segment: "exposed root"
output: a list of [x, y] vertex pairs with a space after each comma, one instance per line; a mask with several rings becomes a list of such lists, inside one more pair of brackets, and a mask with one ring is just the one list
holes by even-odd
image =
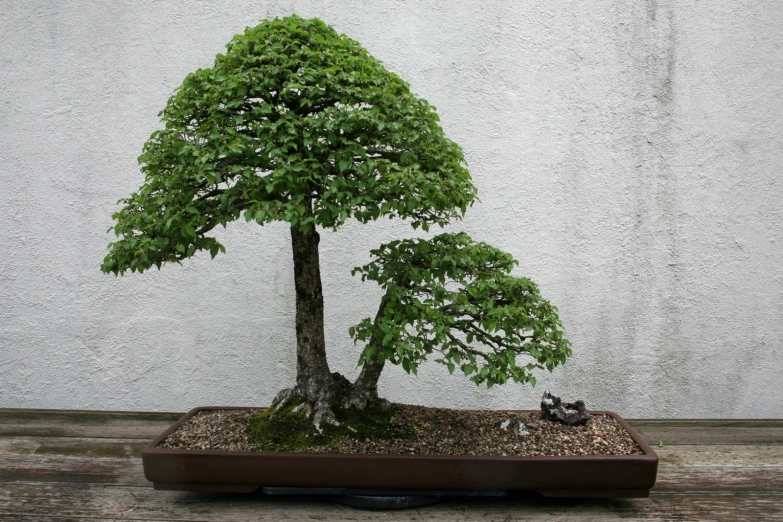
[[350, 382], [338, 373], [334, 373], [328, 386], [320, 387], [314, 387], [302, 390], [299, 386], [282, 390], [275, 396], [270, 416], [274, 416], [277, 412], [293, 403], [300, 402], [292, 411], [301, 412], [307, 417], [312, 417], [316, 429], [319, 433], [323, 432], [323, 425], [339, 426], [340, 424], [330, 406], [330, 401], [341, 403], [340, 398], [348, 395], [351, 388]]
[[344, 408], [354, 408], [357, 410], [362, 411], [370, 407], [378, 407], [385, 412], [390, 407], [390, 403], [386, 399], [378, 398], [376, 390], [361, 390], [355, 387], [354, 387], [349, 394], [344, 397], [341, 402], [341, 406]]
[[303, 412], [306, 417], [310, 417], [311, 414], [312, 416], [313, 410], [313, 406], [306, 402], [304, 402], [296, 406], [292, 411], [295, 413], [299, 412]]
[[312, 417], [315, 428], [319, 433], [323, 433], [323, 425], [341, 426], [331, 405], [346, 409], [354, 408], [357, 412], [376, 407], [385, 412], [391, 405], [387, 400], [377, 397], [377, 387], [352, 384], [343, 376], [338, 373], [333, 373], [327, 385], [302, 387], [298, 386], [281, 390], [276, 396], [272, 404], [270, 417], [274, 417], [277, 412], [295, 403], [300, 402], [292, 412], [301, 412], [308, 418]]
[[340, 424], [330, 406], [326, 401], [323, 400], [316, 403], [315, 408], [314, 422], [316, 429], [319, 433], [323, 433], [321, 426], [323, 424], [329, 424], [335, 426], [339, 426]]
[[272, 404], [273, 405], [272, 414], [273, 415], [282, 408], [294, 402], [299, 399], [299, 395], [294, 388], [288, 388], [280, 391], [275, 397]]

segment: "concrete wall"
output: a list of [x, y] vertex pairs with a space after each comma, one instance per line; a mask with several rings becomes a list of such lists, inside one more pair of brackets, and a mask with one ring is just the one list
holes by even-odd
[[[167, 98], [188, 72], [209, 65], [232, 35], [264, 18], [287, 15], [317, 16], [359, 41], [439, 110], [446, 133], [464, 148], [482, 201], [455, 227], [511, 253], [521, 262], [517, 273], [531, 277], [558, 308], [575, 352], [567, 366], [540, 377], [537, 389], [513, 385], [485, 390], [433, 363], [414, 377], [392, 367], [382, 377], [381, 390], [390, 400], [441, 406], [487, 408], [535, 408], [544, 389], [631, 417], [782, 417], [783, 396], [783, 176], [783, 3], [745, 0], [521, 1], [446, 2], [442, 1], [97, 1], [0, 0], [0, 381], [0, 407], [182, 411], [198, 404], [263, 405], [294, 380], [293, 279], [288, 228], [237, 223], [218, 233], [229, 253], [213, 260], [202, 254], [180, 266], [119, 278], [99, 273], [117, 201], [142, 183], [136, 160]], [[377, 307], [380, 290], [349, 275], [351, 267], [368, 261], [368, 250], [389, 239], [414, 235], [405, 223], [386, 221], [322, 234], [328, 351], [333, 368], [353, 377], [358, 353], [346, 330]]]

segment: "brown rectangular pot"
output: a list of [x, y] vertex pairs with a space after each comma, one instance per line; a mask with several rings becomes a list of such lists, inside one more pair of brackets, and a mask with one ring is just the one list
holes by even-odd
[[615, 412], [597, 411], [591, 413], [611, 415], [623, 427], [643, 450], [643, 455], [538, 457], [495, 456], [386, 455], [264, 452], [160, 449], [158, 445], [184, 422], [201, 410], [227, 410], [248, 408], [216, 407], [197, 407], [190, 411], [148, 445], [141, 453], [145, 475], [155, 488], [197, 491], [252, 492], [264, 487], [389, 489], [408, 490], [534, 490], [546, 496], [575, 497], [647, 497], [656, 479], [658, 457], [636, 430]]

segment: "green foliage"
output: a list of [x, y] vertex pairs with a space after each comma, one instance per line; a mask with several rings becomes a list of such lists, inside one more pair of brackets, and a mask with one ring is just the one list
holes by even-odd
[[213, 67], [189, 73], [160, 114], [165, 127], [152, 133], [139, 159], [146, 180], [138, 191], [123, 201], [113, 228], [119, 239], [111, 245], [101, 270], [117, 274], [188, 258], [199, 250], [208, 250], [213, 257], [226, 249], [206, 232], [241, 217], [262, 224], [281, 219], [306, 231], [315, 225], [335, 229], [352, 217], [364, 223], [384, 215], [410, 219], [413, 227], [442, 224], [463, 214], [476, 197], [460, 148], [443, 135], [434, 107], [410, 92], [408, 84], [388, 70], [357, 43], [316, 19], [308, 20], [295, 16], [263, 22], [232, 39], [225, 54], [217, 56]]
[[247, 430], [249, 441], [263, 451], [305, 451], [310, 448], [331, 444], [342, 439], [375, 440], [384, 440], [397, 438], [404, 439], [413, 435], [391, 421], [397, 408], [393, 405], [386, 410], [371, 407], [361, 411], [351, 408], [346, 409], [334, 404], [332, 409], [340, 425], [323, 424], [321, 432], [317, 431], [313, 423], [313, 419], [300, 412], [294, 411], [300, 403], [293, 403], [271, 414], [271, 408], [250, 417]]
[[[388, 70], [357, 43], [316, 19], [308, 20], [295, 16], [264, 22], [234, 37], [212, 67], [189, 73], [160, 114], [164, 126], [150, 136], [139, 159], [146, 180], [114, 216], [117, 240], [111, 244], [101, 270], [117, 274], [179, 261], [205, 249], [214, 257], [225, 249], [209, 232], [242, 216], [261, 225], [280, 220], [307, 233], [316, 226], [337, 229], [350, 217], [364, 223], [384, 216], [408, 219], [414, 228], [442, 225], [461, 216], [476, 198], [461, 149], [443, 135], [434, 107], [411, 93], [408, 84]], [[428, 240], [393, 241], [374, 251], [375, 261], [354, 271], [386, 288], [382, 311], [375, 320], [366, 319], [350, 331], [354, 340], [368, 342], [359, 362], [372, 358], [390, 361], [413, 373], [433, 351], [451, 372], [458, 368], [478, 384], [491, 386], [511, 381], [536, 383], [530, 371], [562, 364], [571, 353], [555, 308], [542, 298], [532, 281], [510, 275], [516, 262], [507, 254], [462, 234], [443, 234]], [[531, 357], [527, 365], [516, 365], [519, 354]]]
[[[557, 309], [541, 296], [536, 285], [530, 279], [510, 276], [511, 269], [518, 263], [509, 255], [484, 243], [475, 243], [466, 233], [437, 235], [431, 239], [413, 239], [390, 242], [373, 251], [374, 260], [365, 266], [355, 268], [353, 273], [379, 283], [386, 291], [382, 313], [374, 320], [368, 318], [349, 330], [354, 340], [367, 342], [359, 362], [374, 358], [400, 364], [408, 372], [416, 372], [418, 365], [434, 352], [438, 354], [436, 361], [446, 365], [451, 373], [458, 368], [477, 384], [503, 384], [509, 381], [536, 384], [531, 370], [545, 368], [550, 371], [571, 355], [570, 344], [564, 337]], [[529, 355], [530, 363], [517, 365], [517, 355]]]

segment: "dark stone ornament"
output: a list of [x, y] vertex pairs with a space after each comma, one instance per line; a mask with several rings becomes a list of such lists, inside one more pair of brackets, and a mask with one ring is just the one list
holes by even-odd
[[584, 402], [580, 400], [573, 403], [563, 403], [559, 397], [553, 396], [550, 392], [546, 391], [542, 397], [541, 404], [541, 408], [543, 416], [546, 420], [562, 423], [571, 426], [577, 426], [584, 425], [590, 417], [590, 415], [585, 406]]

